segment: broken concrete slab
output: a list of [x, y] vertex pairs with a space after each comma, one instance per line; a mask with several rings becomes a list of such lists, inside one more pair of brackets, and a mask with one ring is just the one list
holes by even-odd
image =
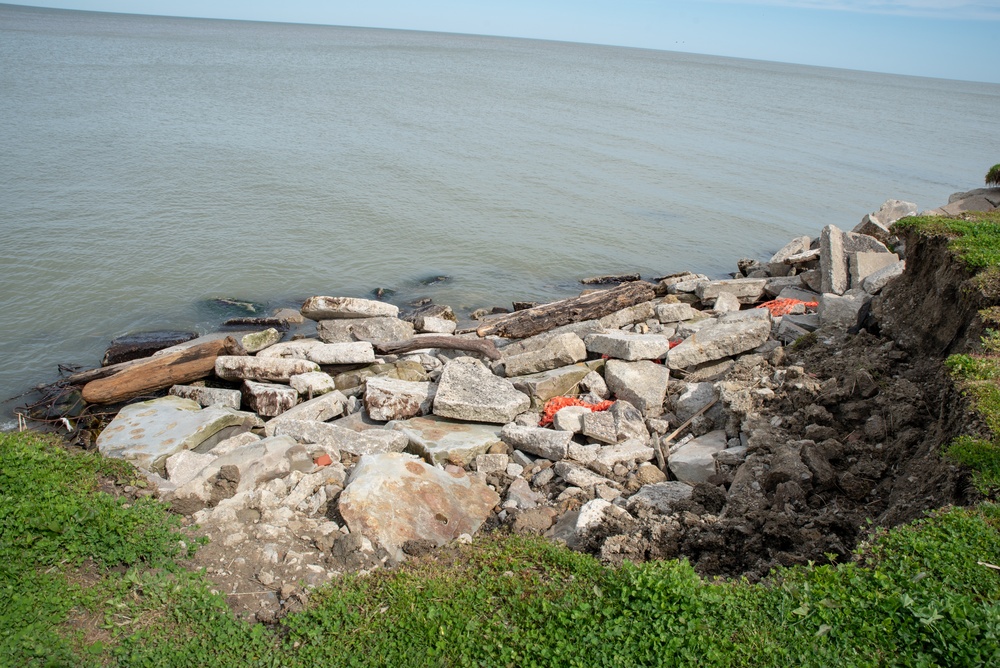
[[648, 361], [626, 362], [619, 360], [608, 360], [605, 369], [605, 377], [609, 388], [616, 397], [630, 403], [646, 417], [655, 417], [662, 414], [670, 370], [664, 365]]
[[362, 457], [352, 472], [338, 501], [340, 513], [352, 531], [363, 534], [383, 547], [397, 560], [403, 560], [402, 546], [409, 540], [429, 541], [442, 546], [464, 534], [474, 534], [500, 500], [499, 495], [477, 479], [454, 467], [446, 471], [432, 467], [415, 456], [406, 454], [387, 454]]
[[340, 392], [335, 390], [299, 404], [266, 423], [264, 427], [266, 436], [273, 436], [275, 427], [283, 420], [300, 420], [324, 422], [343, 415], [347, 404], [347, 398]]
[[595, 458], [588, 463], [588, 467], [600, 474], [606, 476], [611, 476], [616, 465], [623, 464], [630, 470], [636, 468], [637, 464], [652, 460], [655, 455], [653, 448], [638, 440], [629, 440], [619, 444], [603, 447]]
[[325, 343], [307, 348], [306, 355], [307, 359], [322, 365], [372, 364], [375, 360], [374, 348], [369, 341], [356, 341], [354, 342], [332, 343]]
[[408, 443], [407, 450], [420, 456], [432, 464], [444, 464], [450, 461], [455, 462], [471, 463], [479, 455], [484, 454], [493, 446], [501, 442], [501, 427], [495, 424], [483, 424], [449, 420], [437, 416], [430, 415], [387, 423], [386, 427], [404, 435]]
[[521, 376], [562, 367], [585, 360], [587, 356], [587, 349], [582, 339], [574, 333], [568, 332], [548, 339], [541, 349], [533, 351], [529, 351], [514, 355], [504, 355], [504, 362], [505, 373], [507, 377]]
[[850, 288], [861, 288], [865, 279], [874, 273], [888, 266], [893, 265], [899, 262], [899, 257], [894, 253], [870, 252], [856, 252], [849, 255], [850, 277]]
[[499, 434], [502, 441], [515, 449], [553, 461], [557, 461], [566, 458], [570, 441], [572, 440], [572, 433], [568, 431], [561, 431], [536, 427], [528, 427], [511, 424], [506, 424], [502, 429]]
[[685, 303], [661, 303], [656, 306], [655, 313], [660, 322], [665, 324], [707, 317], [702, 312]]
[[682, 369], [703, 363], [724, 358], [750, 350], [764, 343], [770, 335], [771, 323], [766, 309], [754, 309], [726, 314], [714, 323], [699, 330], [668, 352], [667, 363], [670, 369]]
[[767, 264], [768, 272], [774, 277], [780, 277], [787, 276], [791, 270], [791, 265], [785, 263], [785, 259], [810, 249], [811, 239], [807, 236], [802, 236], [794, 238], [772, 256]]
[[365, 407], [372, 419], [381, 421], [400, 420], [430, 413], [437, 385], [429, 382], [415, 382], [395, 379], [387, 377], [374, 377], [367, 380], [364, 398]]
[[321, 320], [317, 326], [317, 334], [321, 340], [327, 343], [343, 343], [355, 341], [366, 341], [375, 343], [408, 340], [414, 338], [414, 328], [413, 324], [394, 317], [372, 317], [349, 320]]
[[694, 292], [703, 303], [712, 305], [721, 293], [728, 293], [736, 297], [742, 304], [752, 304], [760, 301], [767, 279], [747, 278], [702, 282]]
[[590, 366], [583, 364], [575, 364], [552, 370], [511, 378], [514, 388], [527, 395], [530, 399], [532, 409], [540, 410], [546, 401], [554, 397], [572, 394], [581, 381], [593, 370]]
[[169, 395], [161, 398], [125, 406], [97, 438], [97, 447], [103, 456], [127, 459], [138, 467], [161, 474], [167, 457], [182, 450], [206, 451], [216, 443], [253, 427], [257, 419], [253, 414], [217, 407], [202, 408], [196, 401]]
[[317, 321], [337, 319], [350, 319], [380, 317], [397, 317], [399, 313], [398, 307], [385, 302], [358, 298], [342, 297], [314, 296], [305, 301], [300, 310], [304, 317]]
[[355, 455], [377, 454], [402, 451], [408, 446], [408, 440], [404, 434], [387, 429], [372, 429], [357, 431], [337, 424], [312, 420], [279, 420], [274, 427], [274, 435], [283, 435], [291, 437], [300, 443], [306, 444], [311, 443], [321, 446], [328, 451], [346, 452]]
[[289, 386], [255, 382], [247, 380], [243, 382], [242, 391], [243, 399], [249, 409], [264, 417], [275, 417], [295, 406], [299, 398], [299, 394], [296, 389]]
[[832, 328], [845, 330], [857, 324], [858, 314], [864, 304], [871, 300], [871, 296], [863, 290], [856, 289], [842, 295], [826, 294], [821, 296], [818, 310], [821, 326], [825, 328]]
[[301, 339], [290, 341], [277, 343], [259, 352], [256, 356], [259, 358], [279, 358], [302, 359], [308, 359], [308, 351], [314, 347], [324, 344], [316, 339]]
[[299, 359], [267, 358], [244, 356], [229, 356], [221, 355], [216, 358], [215, 365], [215, 374], [220, 378], [227, 380], [278, 381], [287, 382], [291, 376], [308, 372], [321, 371], [316, 363]]
[[239, 390], [233, 390], [222, 388], [212, 388], [201, 386], [173, 385], [168, 392], [168, 394], [182, 398], [193, 400], [203, 407], [215, 406], [220, 407], [229, 407], [237, 410], [241, 407], [242, 396]]
[[321, 395], [336, 391], [336, 386], [333, 378], [328, 374], [324, 372], [309, 372], [304, 374], [299, 374], [292, 376], [289, 380], [289, 385], [297, 390], [300, 395], [310, 398], [317, 397]]
[[518, 414], [529, 409], [531, 402], [528, 395], [515, 389], [509, 380], [496, 376], [478, 360], [470, 357], [460, 357], [447, 363], [440, 376], [438, 389], [433, 402], [433, 413], [441, 417], [468, 421], [504, 424], [513, 421]]
[[606, 355], [613, 358], [628, 361], [648, 360], [659, 359], [666, 355], [670, 347], [670, 340], [665, 336], [654, 334], [638, 334], [616, 331], [605, 333], [599, 333], [588, 335], [585, 340], [586, 350], [597, 355]]
[[906, 265], [905, 259], [884, 267], [874, 272], [865, 278], [862, 282], [862, 288], [868, 293], [873, 295], [878, 293], [891, 281], [904, 273]]

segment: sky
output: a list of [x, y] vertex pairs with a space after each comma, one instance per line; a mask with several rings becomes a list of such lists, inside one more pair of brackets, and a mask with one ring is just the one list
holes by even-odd
[[858, 0], [428, 0], [180, 0], [12, 0], [17, 4], [76, 9], [193, 17], [237, 19], [435, 31], [534, 38], [668, 50], [900, 74], [1000, 83], [1000, 0], [884, 0], [873, 2]]

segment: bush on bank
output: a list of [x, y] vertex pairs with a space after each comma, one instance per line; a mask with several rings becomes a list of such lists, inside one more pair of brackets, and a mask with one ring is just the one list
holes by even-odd
[[704, 581], [685, 560], [610, 568], [541, 539], [495, 536], [370, 576], [349, 576], [313, 594], [311, 605], [273, 628], [237, 621], [203, 575], [178, 568], [177, 560], [188, 552], [176, 521], [157, 503], [142, 499], [130, 504], [98, 489], [102, 475], [128, 481], [135, 475], [127, 465], [90, 454], [69, 454], [45, 436], [29, 433], [0, 436], [0, 665], [230, 666], [395, 665], [497, 666], [768, 665], [996, 665], [1000, 660], [1000, 573], [978, 562], [1000, 564], [1000, 506], [943, 509], [916, 523], [889, 531], [877, 531], [857, 550], [857, 561], [780, 570], [766, 583]]

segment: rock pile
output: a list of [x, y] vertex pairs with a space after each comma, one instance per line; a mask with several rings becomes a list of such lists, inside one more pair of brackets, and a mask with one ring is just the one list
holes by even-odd
[[[314, 586], [343, 571], [373, 568], [473, 535], [484, 526], [544, 534], [613, 559], [676, 555], [678, 546], [653, 548], [657, 534], [677, 537], [679, 528], [742, 518], [774, 505], [820, 503], [812, 497], [840, 485], [865, 498], [864, 475], [836, 473], [831, 465], [834, 431], [819, 398], [830, 388], [787, 359], [785, 345], [817, 332], [826, 336], [865, 326], [866, 304], [904, 269], [903, 243], [889, 231], [896, 218], [917, 211], [914, 205], [891, 200], [848, 233], [830, 224], [815, 238], [797, 237], [765, 261], [740, 260], [735, 278], [719, 280], [687, 272], [660, 278], [641, 300], [593, 319], [570, 322], [522, 339], [489, 338], [498, 354], [471, 353], [466, 345], [480, 336], [460, 326], [450, 308], [430, 305], [401, 318], [397, 306], [361, 298], [317, 296], [305, 301], [300, 314], [316, 323], [316, 338], [285, 339], [276, 329], [239, 336], [246, 354], [217, 354], [213, 375], [198, 383], [170, 387], [168, 396], [126, 406], [97, 439], [102, 453], [128, 459], [147, 472], [160, 497], [209, 532], [221, 566], [209, 573], [239, 589], [264, 587], [255, 598], [239, 600], [245, 610], [267, 620], [278, 604], [294, 605], [297, 581]], [[783, 423], [763, 420], [768, 404], [791, 401], [789, 411], [812, 410], [802, 439], [779, 443], [767, 441]], [[547, 401], [569, 395], [594, 405], [611, 399], [606, 411], [570, 405], [554, 414], [551, 426], [539, 427]], [[537, 318], [544, 304], [497, 318]], [[776, 316], [761, 303], [785, 299], [789, 312]], [[403, 341], [408, 352], [385, 354]], [[435, 344], [419, 349], [421, 337]]]

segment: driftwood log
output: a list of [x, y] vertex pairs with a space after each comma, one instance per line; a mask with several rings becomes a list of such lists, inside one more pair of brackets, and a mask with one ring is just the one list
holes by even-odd
[[492, 360], [500, 360], [501, 356], [493, 341], [452, 336], [427, 336], [401, 341], [378, 343], [372, 343], [378, 354], [398, 354], [431, 348], [463, 350], [479, 353]]
[[174, 353], [150, 357], [127, 363], [111, 375], [86, 382], [82, 391], [85, 402], [93, 404], [117, 403], [177, 384], [189, 382], [203, 378], [213, 373], [217, 355], [236, 355], [245, 354], [243, 347], [232, 336], [192, 346]]
[[501, 316], [485, 323], [476, 330], [479, 336], [496, 335], [507, 338], [524, 338], [538, 334], [566, 324], [600, 318], [633, 305], [654, 299], [655, 295], [653, 286], [646, 282], [639, 281], [626, 283], [609, 290], [590, 293], [582, 296], [541, 305]]

